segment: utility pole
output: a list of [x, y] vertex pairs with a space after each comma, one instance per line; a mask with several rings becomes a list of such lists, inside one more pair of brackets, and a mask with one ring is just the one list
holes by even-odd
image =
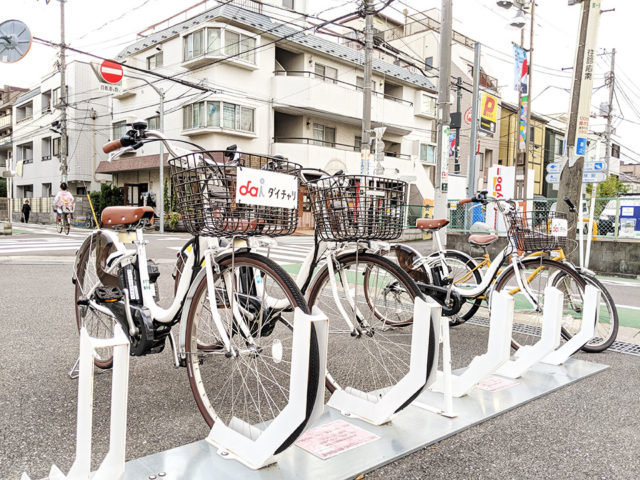
[[361, 138], [361, 174], [369, 174], [371, 118], [372, 74], [373, 29], [373, 6], [371, 0], [363, 0], [363, 6], [365, 17], [365, 52], [363, 90], [363, 116]]
[[459, 165], [459, 154], [460, 136], [461, 118], [462, 114], [461, 110], [462, 88], [462, 78], [457, 76], [456, 87], [457, 91], [456, 98], [456, 110], [457, 116], [455, 128], [456, 138], [454, 158], [455, 158], [454, 163]]
[[[582, 1], [582, 9], [572, 84], [572, 89], [566, 138], [566, 149], [563, 156], [563, 167], [560, 178], [558, 198], [562, 199], [566, 195], [574, 204], [580, 208], [584, 161], [589, 122], [596, 40], [600, 13], [601, 0]], [[562, 201], [558, 201], [558, 212], [568, 213], [568, 206]], [[571, 240], [575, 240], [576, 234], [575, 229], [569, 229], [567, 237]]]
[[[159, 153], [159, 179], [160, 183], [158, 203], [159, 217], [159, 232], [164, 234], [164, 213], [165, 215], [164, 206], [164, 146], [163, 142], [160, 142]], [[160, 96], [159, 115], [159, 128], [162, 133], [164, 133], [164, 106], [165, 96], [162, 88], [155, 89]]]
[[[478, 101], [480, 94], [479, 84], [480, 80], [481, 46], [479, 42], [475, 42], [474, 47], [474, 60], [472, 106], [472, 115], [470, 137], [470, 145], [467, 176], [467, 196], [471, 197], [475, 195], [475, 185], [476, 181], [475, 176], [475, 165], [477, 145], [478, 115]], [[469, 207], [466, 212], [470, 212]]]
[[[610, 71], [607, 77], [607, 81], [609, 86], [609, 98], [607, 112], [606, 136], [605, 153], [605, 159], [607, 166], [607, 172], [609, 171], [609, 167], [611, 151], [611, 141], [612, 123], [613, 101], [615, 78], [614, 67], [615, 69], [615, 57], [616, 51], [614, 47], [611, 53], [611, 64]], [[593, 195], [595, 195], [594, 191]]]
[[68, 153], [67, 130], [67, 101], [68, 103], [66, 84], [66, 79], [65, 26], [65, 14], [64, 7], [66, 0], [59, 0], [60, 4], [61, 26], [60, 64], [60, 73], [61, 85], [60, 89], [61, 115], [60, 121], [61, 127], [60, 152], [60, 167], [62, 182], [67, 182], [68, 170], [68, 166], [67, 157]]
[[[441, 7], [441, 24], [439, 54], [439, 82], [438, 105], [437, 140], [434, 203], [434, 218], [447, 218], [448, 208], [447, 204], [448, 178], [448, 136], [450, 120], [450, 94], [449, 83], [451, 68], [452, 17], [452, 0], [442, 0]], [[446, 228], [442, 230], [441, 238], [446, 247]]]
[[528, 192], [530, 155], [532, 156], [534, 145], [533, 139], [531, 135], [532, 130], [531, 125], [532, 73], [532, 58], [533, 52], [534, 28], [535, 0], [532, 0], [530, 12], [530, 33], [529, 52], [527, 66], [528, 81], [527, 82], [527, 98], [526, 102], [527, 106], [526, 119], [525, 142], [524, 163], [524, 186], [523, 191], [524, 209], [527, 210], [527, 199], [532, 192]]

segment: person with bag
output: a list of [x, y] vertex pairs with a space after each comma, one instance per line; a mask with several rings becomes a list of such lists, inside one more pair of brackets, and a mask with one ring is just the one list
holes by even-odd
[[70, 217], [74, 210], [74, 203], [75, 201], [73, 195], [68, 190], [68, 185], [64, 182], [60, 184], [60, 190], [56, 195], [54, 199], [53, 205], [57, 215], [57, 224], [62, 220], [62, 224], [68, 233], [70, 221]]
[[21, 221], [24, 223], [28, 223], [30, 215], [31, 208], [29, 202], [29, 200], [25, 200], [24, 204], [23, 204], [21, 212], [22, 212], [22, 216]]

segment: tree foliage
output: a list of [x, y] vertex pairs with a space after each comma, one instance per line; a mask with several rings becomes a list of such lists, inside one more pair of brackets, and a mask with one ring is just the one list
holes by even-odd
[[105, 184], [102, 184], [100, 191], [94, 191], [90, 192], [91, 201], [97, 217], [100, 218], [103, 209], [109, 206], [120, 206], [124, 204], [124, 193], [123, 188]]

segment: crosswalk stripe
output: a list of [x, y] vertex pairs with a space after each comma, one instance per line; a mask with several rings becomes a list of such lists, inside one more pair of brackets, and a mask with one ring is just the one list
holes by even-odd
[[39, 248], [41, 247], [33, 248], [18, 248], [0, 249], [0, 254], [12, 253], [29, 252], [47, 252], [51, 251], [72, 250], [77, 250], [81, 244], [76, 245], [70, 244], [67, 246], [52, 246], [45, 248]]

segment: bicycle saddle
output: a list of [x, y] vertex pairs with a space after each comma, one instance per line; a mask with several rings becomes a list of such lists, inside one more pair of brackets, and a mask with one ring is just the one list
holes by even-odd
[[152, 219], [154, 215], [154, 211], [152, 207], [148, 206], [113, 206], [111, 207], [107, 207], [102, 211], [101, 218], [102, 225], [106, 228], [111, 226], [132, 224], [137, 222], [144, 218]]

